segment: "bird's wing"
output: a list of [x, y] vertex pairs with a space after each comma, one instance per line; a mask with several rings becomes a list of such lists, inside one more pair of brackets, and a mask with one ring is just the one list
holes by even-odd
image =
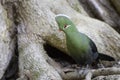
[[97, 59], [99, 54], [98, 55], [98, 51], [97, 48], [94, 42], [88, 37], [89, 38], [89, 42], [91, 50], [93, 54], [91, 54], [95, 57], [92, 58]]
[[[107, 61], [115, 61], [115, 59], [112, 57], [108, 55], [105, 54], [102, 54], [102, 53], [98, 53], [98, 51], [97, 48], [95, 44], [88, 36], [89, 40], [90, 40], [90, 47], [91, 47], [92, 51], [94, 53], [93, 55], [94, 55], [94, 57], [97, 57], [97, 59], [101, 59], [101, 60], [107, 60]], [[97, 52], [98, 54], [96, 54]], [[99, 55], [99, 56], [98, 56]], [[98, 56], [98, 57], [97, 56]]]
[[89, 41], [90, 45], [90, 46], [92, 50], [92, 52], [98, 52], [97, 49], [97, 48], [94, 42], [90, 39], [89, 38], [90, 42]]
[[83, 34], [83, 35], [87, 37], [89, 42], [90, 52], [91, 52], [94, 59], [97, 59], [98, 55], [98, 51], [96, 45], [95, 44], [87, 35]]
[[82, 34], [88, 38], [89, 44], [91, 48], [92, 52], [95, 52], [93, 53], [98, 52], [97, 50], [97, 48], [95, 44], [87, 35], [82, 33]]

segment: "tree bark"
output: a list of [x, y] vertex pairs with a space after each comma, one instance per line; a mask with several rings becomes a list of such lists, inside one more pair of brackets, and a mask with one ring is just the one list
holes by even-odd
[[[26, 78], [28, 80], [28, 79], [33, 80], [53, 80], [51, 79], [56, 80], [62, 80], [60, 76], [58, 74], [53, 67], [50, 66], [47, 62], [48, 56], [46, 54], [45, 50], [43, 48], [43, 43], [42, 39], [41, 39], [37, 36], [34, 35], [30, 33], [18, 33], [18, 42], [19, 58], [19, 65], [20, 75], [21, 77], [17, 80]], [[21, 27], [23, 26], [18, 26]]]
[[[117, 31], [120, 33], [120, 26], [119, 28], [120, 24], [120, 17], [118, 13], [116, 12], [119, 12], [119, 0], [118, 1], [116, 0], [79, 0], [83, 5], [85, 9], [91, 17], [93, 17], [101, 20], [105, 22], [111, 26]], [[114, 5], [117, 9], [117, 10], [114, 9]]]
[[6, 69], [8, 66], [12, 56], [15, 54], [15, 42], [16, 44], [15, 40], [16, 38], [14, 35], [13, 37], [14, 33], [14, 26], [11, 20], [8, 19], [7, 14], [7, 13], [3, 7], [3, 5], [2, 7], [0, 3], [0, 79], [1, 79], [6, 70]]
[[[89, 71], [93, 72], [91, 76], [91, 74], [87, 74], [82, 77], [81, 78], [82, 74], [77, 74], [82, 70], [76, 70], [78, 69], [73, 70], [72, 75], [68, 70], [68, 74], [62, 69], [63, 67], [54, 61], [51, 57], [47, 55], [47, 53], [44, 48], [44, 44], [48, 44], [58, 49], [68, 55], [70, 54], [67, 50], [65, 36], [63, 32], [59, 32], [58, 27], [58, 26], [55, 20], [55, 16], [58, 14], [64, 14], [70, 16], [71, 20], [75, 23], [76, 26], [79, 31], [85, 34], [92, 39], [95, 43], [97, 47], [99, 52], [105, 54], [109, 55], [119, 60], [120, 58], [120, 35], [112, 28], [110, 27], [119, 26], [119, 16], [116, 12], [113, 7], [111, 8], [110, 2], [109, 2], [105, 0], [105, 1], [107, 5], [105, 6], [102, 2], [102, 0], [98, 1], [99, 0], [88, 0], [88, 2], [84, 1], [93, 9], [95, 14], [85, 11], [82, 5], [83, 2], [80, 1], [82, 3], [78, 3], [78, 0], [73, 0], [75, 1], [69, 0], [10, 0], [12, 1], [6, 0], [7, 1], [2, 0], [2, 6], [0, 6], [0, 20], [3, 22], [0, 22], [1, 29], [0, 31], [1, 43], [0, 41], [1, 47], [0, 53], [1, 52], [0, 56], [4, 56], [0, 60], [0, 78], [2, 77], [5, 72], [6, 69], [13, 54], [17, 53], [18, 54], [19, 62], [19, 78], [16, 80], [58, 80], [67, 79], [65, 80], [74, 79], [72, 80], [77, 79], [86, 78], [86, 80], [92, 79], [95, 74], [95, 77], [102, 75], [101, 73], [100, 73], [96, 76], [95, 72], [99, 71], [100, 72], [99, 69], [94, 71], [93, 69]], [[100, 19], [106, 22], [99, 21], [101, 20], [94, 19], [97, 14], [99, 18]], [[113, 17], [111, 14], [112, 10], [114, 15]], [[89, 17], [92, 16], [89, 14], [92, 14], [94, 18]], [[118, 73], [113, 71], [113, 73], [119, 74], [119, 71]], [[109, 73], [105, 73], [105, 75], [110, 75]], [[114, 70], [119, 70], [119, 67]], [[111, 67], [109, 70], [113, 70]], [[108, 69], [104, 68], [107, 69], [103, 71], [105, 71]], [[115, 28], [116, 29], [120, 27]]]

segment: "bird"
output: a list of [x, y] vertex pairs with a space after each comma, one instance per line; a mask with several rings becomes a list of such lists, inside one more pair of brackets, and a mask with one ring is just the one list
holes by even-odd
[[88, 36], [83, 33], [79, 32], [75, 25], [70, 18], [70, 17], [64, 14], [59, 14], [55, 16], [55, 20], [59, 28], [59, 30], [63, 31], [65, 33], [66, 39], [66, 43], [69, 54], [69, 56], [71, 56], [74, 61], [78, 64], [87, 65], [94, 63], [95, 61], [102, 60], [112, 61], [116, 60], [112, 57], [102, 53], [99, 53], [95, 44]]

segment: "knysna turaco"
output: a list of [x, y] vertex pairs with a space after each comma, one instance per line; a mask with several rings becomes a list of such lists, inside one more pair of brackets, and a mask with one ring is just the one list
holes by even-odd
[[68, 16], [62, 14], [58, 14], [55, 18], [56, 21], [58, 25], [60, 30], [61, 30], [65, 33], [66, 37], [66, 42], [67, 48], [71, 57], [74, 59], [77, 64], [85, 64], [85, 65], [87, 64], [91, 64], [97, 60], [101, 59], [102, 60], [114, 61], [114, 58], [111, 57], [107, 55], [99, 53], [95, 44], [88, 36], [78, 31], [75, 25], [70, 19]]

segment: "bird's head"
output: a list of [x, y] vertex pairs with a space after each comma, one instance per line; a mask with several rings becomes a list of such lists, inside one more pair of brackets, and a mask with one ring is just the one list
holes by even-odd
[[65, 32], [69, 30], [73, 30], [75, 25], [73, 23], [68, 16], [67, 16], [63, 14], [58, 14], [55, 18], [56, 21], [58, 25], [60, 30]]

